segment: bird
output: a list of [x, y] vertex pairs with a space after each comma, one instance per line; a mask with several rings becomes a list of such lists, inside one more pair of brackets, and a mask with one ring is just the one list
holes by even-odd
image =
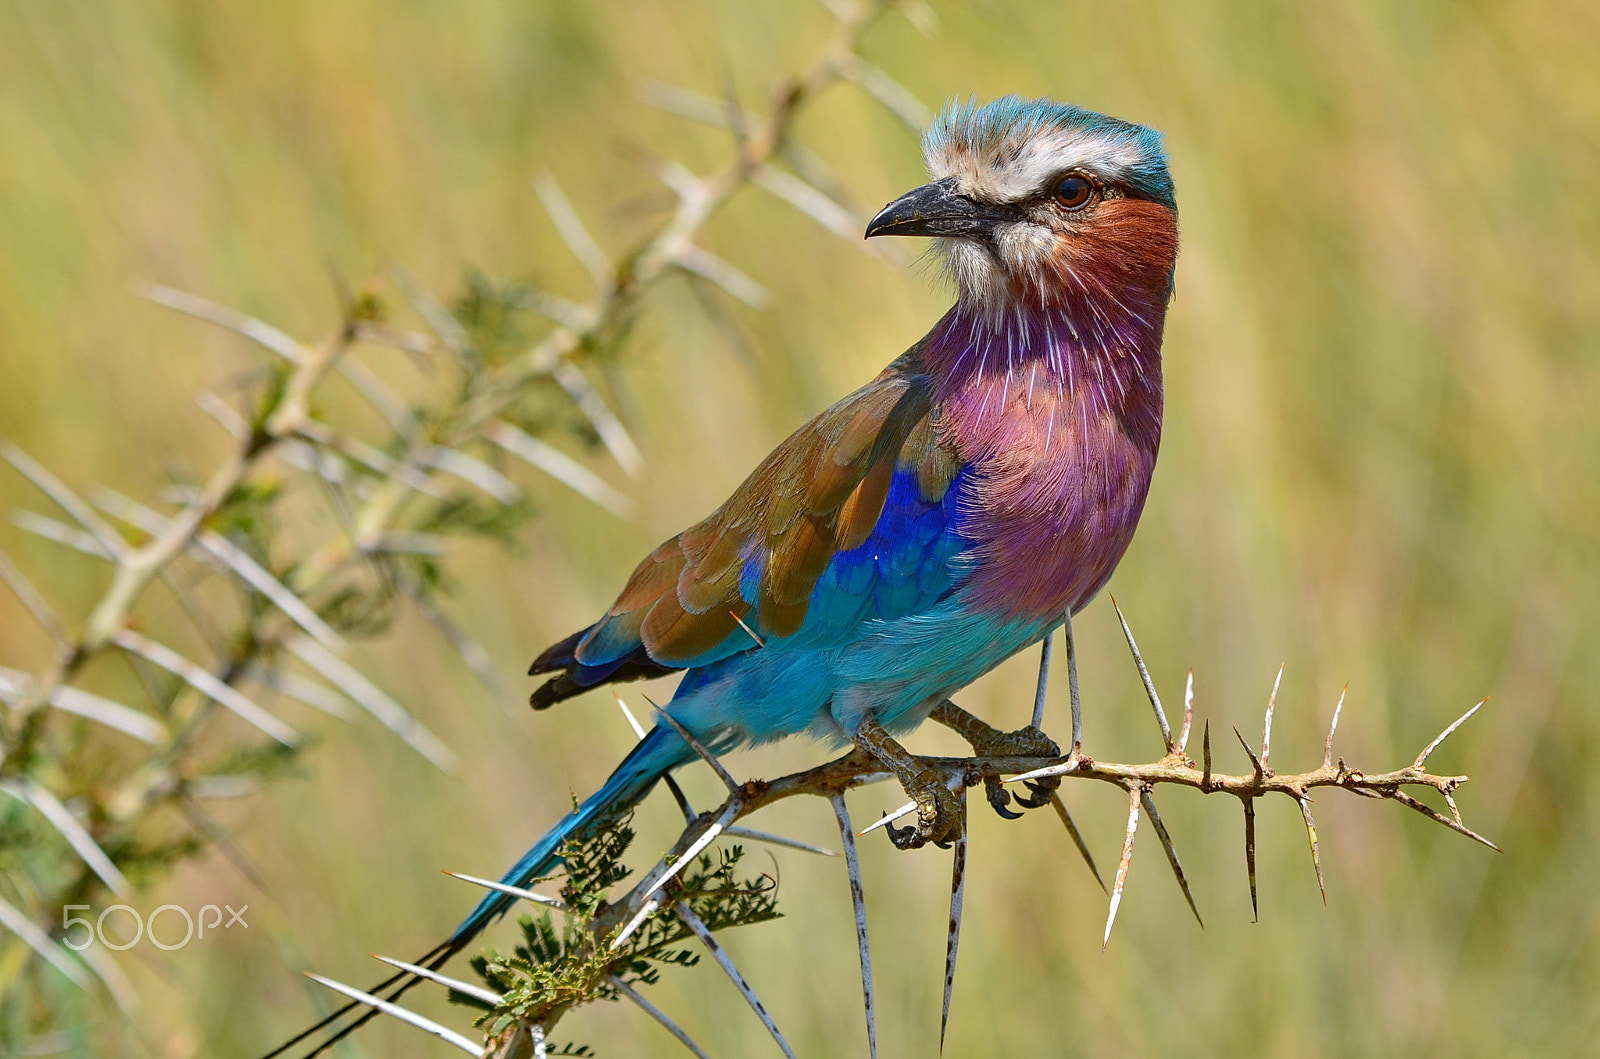
[[[951, 695], [1052, 631], [1099, 594], [1129, 546], [1148, 496], [1161, 436], [1163, 397], [1161, 349], [1178, 248], [1176, 194], [1160, 132], [1052, 98], [1005, 97], [948, 104], [925, 132], [922, 151], [931, 180], [889, 203], [866, 225], [865, 237], [925, 237], [953, 283], [956, 300], [930, 331], [863, 386], [818, 414], [776, 447], [715, 511], [650, 552], [600, 618], [540, 653], [529, 672], [546, 678], [529, 700], [540, 711], [605, 684], [682, 673], [665, 713], [598, 790], [541, 837], [502, 878], [517, 887], [556, 868], [564, 840], [643, 798], [665, 775], [697, 756], [679, 726], [716, 754], [797, 734], [865, 750], [896, 776], [917, 804], [916, 825], [897, 834], [896, 845], [945, 844], [960, 826], [958, 797], [896, 739], [931, 717], [963, 730]], [[423, 962], [437, 967], [506, 911], [514, 898], [492, 891]], [[1057, 753], [1054, 743], [1032, 728], [994, 736], [988, 743]]]

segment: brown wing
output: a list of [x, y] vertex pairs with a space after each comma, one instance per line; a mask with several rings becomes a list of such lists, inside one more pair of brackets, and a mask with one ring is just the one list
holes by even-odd
[[[954, 472], [954, 462], [939, 450], [928, 422], [930, 403], [928, 380], [916, 372], [913, 356], [902, 357], [872, 382], [818, 415], [778, 446], [713, 514], [659, 546], [640, 564], [604, 617], [588, 630], [552, 647], [535, 662], [532, 672], [566, 671], [535, 693], [535, 705], [547, 705], [601, 682], [653, 675], [690, 665], [725, 647], [734, 634], [753, 645], [741, 622], [763, 639], [791, 635], [801, 627], [813, 589], [836, 552], [858, 547], [869, 537], [881, 513], [902, 451], [914, 448], [919, 471], [937, 496]], [[749, 603], [740, 588], [748, 556], [759, 555], [760, 580]]]

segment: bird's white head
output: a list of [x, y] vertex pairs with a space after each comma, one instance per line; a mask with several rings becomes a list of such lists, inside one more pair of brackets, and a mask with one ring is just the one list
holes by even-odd
[[1176, 205], [1161, 136], [1156, 131], [1068, 104], [1008, 96], [980, 106], [973, 102], [951, 105], [936, 119], [924, 138], [924, 153], [932, 181], [888, 205], [870, 224], [866, 234], [936, 236], [964, 304], [995, 317], [1020, 308], [1060, 308], [1088, 320], [1159, 314], [1169, 295], [1177, 247]]

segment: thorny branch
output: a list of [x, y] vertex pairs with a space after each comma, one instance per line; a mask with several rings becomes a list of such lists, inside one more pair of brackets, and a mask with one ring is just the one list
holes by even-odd
[[[296, 699], [339, 717], [360, 706], [441, 768], [454, 763], [449, 750], [399, 704], [342, 657], [350, 640], [375, 634], [396, 602], [412, 604], [486, 684], [497, 681], [483, 652], [434, 602], [447, 517], [496, 537], [517, 519], [523, 494], [497, 462], [506, 453], [614, 512], [627, 506], [619, 491], [537, 435], [565, 428], [527, 407], [530, 395], [559, 394], [627, 474], [638, 475], [643, 459], [619, 416], [585, 374], [584, 363], [619, 346], [646, 293], [673, 274], [758, 307], [767, 299], [759, 284], [697, 242], [708, 222], [744, 187], [760, 188], [855, 242], [864, 218], [845, 204], [826, 166], [792, 139], [802, 108], [835, 84], [851, 83], [910, 122], [927, 116], [903, 88], [857, 53], [862, 35], [888, 8], [898, 7], [921, 26], [930, 16], [918, 0], [837, 0], [831, 33], [816, 60], [776, 88], [764, 115], [682, 92], [678, 100], [708, 102], [735, 136], [733, 159], [706, 176], [638, 149], [634, 154], [676, 197], [667, 215], [614, 259], [590, 233], [552, 176], [533, 181], [558, 234], [593, 280], [585, 302], [518, 287], [516, 308], [538, 312], [550, 322], [543, 333], [503, 352], [482, 347], [470, 321], [400, 274], [354, 293], [331, 336], [308, 344], [273, 326], [186, 292], [149, 285], [143, 297], [240, 335], [270, 354], [270, 382], [251, 409], [205, 393], [199, 404], [233, 439], [221, 463], [162, 512], [101, 489], [81, 495], [21, 450], [0, 441], [0, 456], [65, 514], [67, 522], [23, 510], [15, 525], [109, 564], [109, 583], [81, 622], [61, 617], [16, 564], [0, 553], [0, 577], [56, 645], [48, 662], [32, 672], [0, 668], [0, 783], [38, 794], [30, 806], [61, 806], [48, 783], [88, 792], [59, 813], [38, 812], [56, 831], [62, 869], [53, 885], [14, 886], [0, 875], [0, 925], [73, 980], [84, 980], [75, 956], [60, 945], [58, 914], [63, 901], [91, 899], [103, 877], [116, 878], [142, 822], [169, 804], [198, 821], [194, 798], [252, 786], [250, 771], [208, 777], [219, 743], [196, 734], [225, 708], [289, 754], [303, 744], [300, 735], [256, 700]], [[67, 728], [54, 720], [70, 713], [136, 738], [144, 756], [116, 777], [76, 783], [55, 766]], [[337, 532], [285, 544], [236, 536], [235, 516], [269, 509], [278, 493], [307, 482], [334, 516]], [[431, 405], [410, 408], [377, 372], [349, 355], [357, 348], [396, 351], [430, 373], [449, 369], [461, 386], [430, 386]], [[76, 687], [97, 658], [125, 656], [157, 706], [149, 713]], [[341, 378], [392, 432], [375, 443], [323, 418], [327, 383]], [[167, 591], [210, 656], [191, 656], [155, 638], [147, 599]], [[249, 598], [235, 627], [223, 627], [197, 587], [211, 575], [230, 582]], [[426, 328], [409, 330], [392, 322], [386, 301], [396, 291]], [[222, 746], [236, 755], [266, 755], [249, 735]], [[116, 968], [91, 967], [118, 994]], [[151, 852], [162, 865], [188, 846]], [[226, 838], [202, 827], [194, 842]], [[4, 902], [26, 892], [26, 910]]]

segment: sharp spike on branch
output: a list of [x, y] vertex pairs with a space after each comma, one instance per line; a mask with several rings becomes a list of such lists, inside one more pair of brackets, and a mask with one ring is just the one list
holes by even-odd
[[732, 794], [738, 794], [742, 787], [732, 776], [711, 751], [700, 742], [693, 734], [668, 712], [646, 698], [650, 702], [658, 717], [676, 732], [714, 771]]
[[34, 618], [59, 647], [70, 643], [66, 629], [47, 602], [22, 572], [4, 552], [0, 550], [0, 580], [4, 580]]
[[1187, 675], [1184, 700], [1184, 714], [1177, 748], [1180, 753], [1185, 752], [1192, 727], [1194, 699], [1194, 679], [1192, 668]]
[[1342, 690], [1333, 713], [1325, 744], [1325, 749], [1322, 768], [1332, 768], [1333, 760], [1333, 747], [1336, 732], [1343, 706], [1348, 690], [1349, 685], [1347, 681]]
[[589, 273], [600, 291], [608, 292], [615, 282], [615, 270], [607, 256], [590, 234], [555, 179], [546, 172], [533, 177], [533, 187], [563, 242]]
[[1255, 848], [1255, 811], [1252, 797], [1245, 797], [1243, 801], [1245, 828], [1245, 838], [1246, 854], [1253, 922], [1259, 922]]
[[0, 897], [0, 925], [15, 934], [30, 948], [64, 976], [80, 988], [85, 989], [89, 988], [89, 980], [81, 965], [70, 956], [66, 950], [41, 929], [25, 914]]
[[858, 837], [863, 836], [898, 820], [916, 810], [917, 803], [913, 800], [886, 814], [878, 820], [858, 833]]
[[488, 439], [508, 452], [620, 518], [625, 518], [631, 513], [631, 500], [580, 463], [554, 447], [504, 420], [491, 423], [485, 430]]
[[1204, 724], [1202, 749], [1203, 757], [1203, 770], [1201, 784], [1201, 790], [1208, 793], [1211, 789], [1212, 767], [1211, 742], [1209, 735], [1209, 718]]
[[0, 790], [35, 809], [47, 820], [87, 866], [115, 893], [122, 897], [132, 892], [132, 885], [90, 834], [72, 813], [50, 790], [34, 780], [25, 778], [0, 782]]
[[301, 741], [298, 733], [228, 684], [172, 649], [124, 628], [114, 635], [111, 640], [124, 650], [142, 657], [177, 676], [198, 691], [216, 701], [264, 733], [286, 746], [297, 747]]
[[1101, 887], [1103, 892], [1109, 892], [1084, 838], [1058, 792], [1053, 792], [1051, 796], [1051, 804], [1071, 837], [1080, 855]]
[[772, 296], [765, 287], [732, 264], [702, 247], [690, 245], [684, 247], [678, 257], [677, 264], [685, 270], [714, 285], [736, 299], [757, 310], [765, 310], [771, 305]]
[[851, 893], [856, 929], [870, 1059], [876, 1059], [877, 1047], [875, 1014], [876, 1006], [863, 884], [854, 832], [845, 800], [842, 794], [836, 793], [830, 797], [840, 829]]
[[644, 893], [644, 897], [649, 898], [657, 893], [722, 833], [735, 817], [741, 807], [735, 800], [727, 806], [717, 819], [710, 824], [702, 835], [693, 841], [688, 847]]
[[1107, 948], [1110, 936], [1120, 904], [1133, 852], [1141, 805], [1140, 790], [1135, 786], [1130, 789], [1129, 815], [1124, 844], [1121, 854], [1110, 899], [1108, 914], [1102, 942], [1102, 953]]
[[1203, 930], [1204, 924], [1170, 836], [1156, 809], [1153, 799], [1149, 792], [1141, 789], [1140, 794], [1141, 803], [1163, 845], [1170, 866], [1191, 910]]
[[457, 879], [534, 903], [564, 911], [569, 910], [565, 903], [555, 898], [523, 888], [466, 874], [445, 870], [444, 874]]
[[1263, 773], [1269, 768], [1272, 724], [1274, 718], [1275, 704], [1286, 663], [1280, 665], [1265, 712], [1263, 734], [1260, 757], [1258, 766]]
[[961, 827], [954, 843], [950, 909], [948, 927], [940, 1034], [940, 1048], [941, 1054], [945, 1040], [961, 932], [967, 864], [968, 830], [965, 815], [965, 786], [957, 791], [963, 812]]
[[498, 1005], [504, 1001], [504, 997], [483, 987], [455, 979], [428, 968], [376, 954], [368, 953], [371, 957], [390, 966], [407, 972], [418, 977], [444, 986], [456, 992], [469, 996], [492, 1005]]
[[349, 998], [424, 1031], [475, 1057], [482, 1055], [480, 1046], [463, 1036], [424, 1017], [392, 1003], [338, 982], [310, 972], [305, 972], [306, 977]]
[[646, 730], [633, 713], [619, 693], [613, 692], [615, 700], [632, 730], [638, 739], [643, 740], [647, 734]]
[[1312, 811], [1309, 800], [1302, 796], [1299, 801], [1307, 831], [1311, 854], [1323, 905], [1327, 905], [1327, 895], [1324, 877], [1321, 865], [1317, 834]]
[[[115, 729], [146, 743], [157, 744], [166, 739], [167, 729], [164, 724], [132, 708], [67, 685], [58, 685], [51, 690], [47, 702], [54, 708], [86, 718]], [[34, 679], [18, 670], [0, 667], [0, 700], [14, 701], [28, 694]]]
[[11, 522], [20, 529], [89, 555], [106, 560], [113, 560], [117, 557], [93, 534], [73, 528], [59, 521], [28, 510], [17, 510], [11, 513]]
[[1383, 792], [1383, 795], [1411, 808], [1434, 821], [1497, 852], [1503, 851], [1492, 842], [1461, 824], [1444, 816], [1425, 804], [1399, 790]]
[[457, 760], [455, 754], [399, 704], [354, 668], [318, 643], [306, 637], [293, 637], [285, 643], [289, 650], [314, 670], [322, 675], [392, 732], [442, 771], [453, 772]]
[[1413, 764], [1414, 768], [1422, 768], [1427, 759], [1436, 748], [1485, 705], [1488, 699], [1486, 698], [1470, 709], [1445, 729], [1419, 753]]
[[1244, 739], [1238, 728], [1234, 725], [1233, 730], [1240, 744], [1252, 763], [1253, 774], [1258, 781], [1266, 777], [1266, 771], [1262, 762]]
[[57, 477], [13, 444], [0, 440], [0, 455], [94, 537], [110, 555], [121, 557], [129, 551], [126, 540], [98, 515], [93, 508]]
[[709, 1059], [706, 1053], [669, 1017], [641, 994], [614, 975], [608, 975], [605, 980], [622, 995], [628, 998], [648, 1014], [699, 1059]]
[[795, 1055], [757, 995], [749, 985], [728, 955], [716, 941], [711, 932], [692, 910], [687, 902], [679, 901], [673, 907], [679, 917], [696, 935], [711, 953], [758, 1017], [788, 1059], [795, 1059]]
[[737, 826], [730, 826], [723, 833], [731, 837], [741, 837], [756, 841], [828, 857], [838, 856], [835, 852], [829, 849], [787, 837], [753, 829]]
[[304, 357], [304, 347], [289, 335], [275, 327], [199, 296], [159, 284], [147, 283], [138, 285], [134, 290], [137, 296], [181, 313], [216, 325], [245, 337], [271, 352], [293, 363], [298, 363]]
[[1157, 692], [1130, 628], [1113, 594], [1110, 599], [1123, 631], [1162, 735], [1165, 747], [1169, 753], [1175, 748], [1169, 724]]
[[646, 901], [613, 940], [609, 946], [609, 951], [615, 951], [652, 915], [660, 908], [660, 900], [652, 898]]
[[1052, 656], [1054, 635], [1052, 631], [1041, 640], [1041, 655], [1031, 725], [1037, 729], [1042, 729], [1043, 714], [1046, 702], [1049, 679], [1049, 673]]
[[602, 443], [629, 477], [638, 479], [644, 467], [644, 460], [636, 444], [622, 423], [576, 364], [564, 360], [557, 363], [550, 371], [550, 377], [555, 380], [578, 406], [600, 437]]
[[1072, 733], [1069, 753], [1075, 755], [1080, 751], [1082, 740], [1082, 716], [1074, 635], [1072, 625], [1072, 617], [1069, 612], [1065, 617], [1062, 625], [1067, 653], [1067, 660], [1072, 723]]
[[1459, 809], [1451, 793], [1446, 791], [1443, 796], [1451, 812], [1453, 818], [1457, 824], [1464, 826]]

